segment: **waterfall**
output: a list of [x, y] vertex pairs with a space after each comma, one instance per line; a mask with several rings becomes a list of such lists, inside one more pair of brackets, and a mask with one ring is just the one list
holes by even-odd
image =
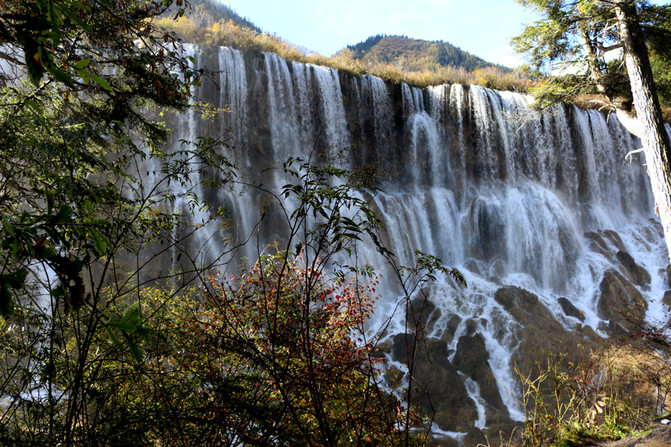
[[[666, 255], [660, 227], [653, 211], [653, 199], [640, 156], [630, 163], [624, 157], [641, 143], [625, 131], [615, 117], [560, 104], [544, 114], [530, 109], [531, 98], [522, 94], [495, 91], [479, 86], [450, 85], [421, 89], [385, 81], [370, 75], [357, 77], [329, 68], [286, 61], [271, 53], [245, 53], [227, 48], [219, 48], [217, 58], [220, 88], [216, 97], [203, 98], [216, 106], [231, 109], [222, 116], [219, 128], [230, 129], [233, 141], [230, 153], [241, 177], [258, 180], [262, 169], [278, 167], [290, 157], [308, 158], [320, 154], [320, 162], [353, 169], [369, 164], [377, 169], [382, 191], [368, 199], [385, 225], [385, 239], [402, 265], [413, 265], [416, 250], [435, 255], [464, 274], [469, 285], [465, 289], [442, 277], [425, 292], [438, 313], [426, 335], [447, 346], [451, 363], [469, 337], [482, 337], [486, 368], [498, 384], [498, 390], [488, 389], [482, 377], [463, 377], [464, 393], [477, 417], [470, 424], [484, 429], [492, 411], [498, 409], [515, 421], [524, 415], [516, 399], [513, 360], [524, 352], [524, 330], [529, 324], [510, 303], [510, 299], [526, 300], [540, 318], [550, 318], [557, 330], [572, 332], [577, 325], [605, 333], [609, 323], [600, 309], [601, 286], [611, 270], [619, 271], [648, 302], [646, 318], [652, 322], [662, 317], [661, 297], [668, 286], [660, 271], [666, 268]], [[228, 208], [239, 240], [254, 232], [264, 201], [245, 189], [235, 187], [214, 193], [211, 206]], [[389, 316], [399, 300], [395, 287], [387, 286], [384, 290], [371, 326]], [[174, 131], [186, 138], [209, 128], [195, 114], [185, 114]], [[636, 282], [633, 270], [620, 260], [628, 256], [651, 275], [650, 281]], [[372, 247], [363, 246], [358, 250], [363, 260], [383, 269], [385, 264]], [[268, 218], [260, 230], [262, 244], [283, 234]], [[264, 181], [277, 190], [288, 181], [277, 168]], [[387, 331], [390, 337], [404, 329], [403, 315], [395, 315]], [[464, 428], [452, 425], [437, 418], [437, 430], [453, 433]], [[257, 247], [246, 248], [243, 255], [253, 259]], [[211, 234], [197, 241], [201, 243], [218, 238]]]

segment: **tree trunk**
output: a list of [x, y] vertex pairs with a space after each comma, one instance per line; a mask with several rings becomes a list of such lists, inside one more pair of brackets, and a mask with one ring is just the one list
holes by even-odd
[[625, 60], [630, 81], [634, 104], [641, 131], [641, 138], [645, 154], [648, 174], [650, 179], [657, 212], [662, 222], [668, 252], [671, 261], [671, 148], [668, 135], [666, 131], [656, 91], [646, 45], [642, 34], [635, 2], [631, 0], [614, 0], [620, 38], [624, 50]]
[[581, 29], [580, 32], [588, 59], [588, 65], [597, 90], [601, 93], [605, 93], [605, 88], [602, 82], [602, 74], [600, 61], [594, 44], [590, 38], [588, 29]]

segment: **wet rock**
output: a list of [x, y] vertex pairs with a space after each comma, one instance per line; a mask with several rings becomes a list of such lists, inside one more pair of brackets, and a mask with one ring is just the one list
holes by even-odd
[[468, 220], [470, 225], [478, 231], [474, 232], [479, 236], [473, 239], [471, 249], [476, 258], [486, 261], [492, 261], [498, 258], [500, 253], [505, 253], [505, 239], [501, 237], [505, 230], [504, 219], [501, 213], [501, 209], [495, 204], [488, 203], [483, 200], [476, 200], [468, 211], [469, 216]]
[[617, 252], [616, 256], [620, 264], [623, 268], [623, 271], [634, 284], [641, 286], [649, 286], [651, 281], [651, 276], [643, 267], [639, 266], [628, 252], [622, 250]]
[[[428, 415], [434, 415], [433, 420], [441, 429], [451, 431], [465, 431], [472, 427], [477, 417], [477, 412], [474, 404], [469, 397], [462, 379], [448, 359], [447, 343], [443, 340], [435, 338], [416, 339], [414, 334], [398, 334], [393, 337], [393, 345], [392, 354], [394, 359], [412, 366], [413, 387], [414, 391], [412, 401], [416, 404]], [[414, 363], [407, 360], [414, 358]]]
[[571, 303], [566, 297], [561, 297], [557, 299], [565, 315], [579, 319], [581, 321], [585, 320], [584, 314]]
[[461, 443], [455, 439], [449, 437], [437, 435], [433, 435], [431, 439], [427, 440], [427, 447], [463, 447]]
[[626, 251], [622, 240], [618, 233], [612, 230], [601, 230], [597, 232], [589, 232], [585, 233], [585, 237], [590, 240], [590, 249], [595, 252], [601, 254], [609, 260], [614, 261], [614, 253], [618, 251]]
[[491, 408], [487, 408], [488, 424], [495, 414], [501, 415], [505, 418], [509, 417], [507, 408], [503, 403], [496, 380], [489, 365], [489, 354], [486, 346], [485, 339], [481, 333], [463, 336], [459, 339], [455, 356], [453, 360], [453, 364], [457, 369], [471, 378], [480, 386], [480, 394]]
[[472, 319], [469, 319], [465, 321], [466, 335], [471, 336], [477, 331], [478, 327], [476, 322]]
[[548, 309], [540, 303], [538, 297], [532, 293], [524, 289], [514, 286], [507, 286], [499, 289], [495, 292], [494, 299], [509, 313], [520, 323], [524, 325], [532, 323], [536, 318], [546, 318], [553, 322], [552, 327], [560, 326], [552, 316]]
[[386, 354], [390, 354], [391, 353], [392, 345], [392, 341], [390, 340], [384, 340], [376, 345], [375, 348], [372, 353], [373, 357], [382, 357]]
[[604, 230], [600, 232], [604, 235], [605, 239], [609, 241], [616, 249], [621, 251], [625, 251], [625, 247], [623, 242], [621, 238], [617, 232], [613, 230]]
[[458, 328], [462, 320], [461, 317], [455, 314], [451, 316], [447, 322], [442, 338], [447, 344], [451, 343]]
[[481, 445], [484, 446], [489, 445], [488, 440], [485, 435], [482, 431], [476, 428], [471, 428], [468, 432], [464, 439], [464, 445], [469, 446], [477, 446]]
[[671, 265], [668, 265], [666, 269], [666, 273], [667, 283], [668, 287], [671, 288]]
[[596, 232], [588, 232], [584, 235], [590, 242], [589, 247], [591, 251], [601, 254], [606, 257], [610, 257], [610, 251], [606, 242], [600, 234]]
[[662, 301], [667, 307], [671, 308], [671, 290], [666, 290], [668, 291], [665, 291]]
[[608, 270], [604, 275], [599, 287], [601, 296], [600, 297], [597, 306], [599, 318], [610, 321], [608, 330], [612, 335], [616, 335], [619, 331], [619, 327], [628, 330], [640, 324], [644, 317], [647, 307], [647, 303], [636, 287], [617, 271], [612, 270]]
[[503, 260], [499, 259], [498, 259], [493, 262], [491, 267], [492, 273], [492, 278], [495, 282], [499, 282], [501, 278], [505, 275], [505, 264]]
[[441, 314], [440, 309], [437, 308], [434, 303], [427, 298], [429, 291], [424, 291], [423, 296], [414, 299], [410, 302], [409, 311], [409, 318], [412, 330], [419, 332], [431, 332], [436, 322]]
[[507, 312], [511, 314], [520, 325], [519, 329], [516, 333], [520, 343], [512, 359], [522, 373], [527, 374], [536, 371], [535, 364], [546, 360], [547, 352], [564, 352], [568, 354], [570, 359], [578, 359], [580, 355], [578, 345], [589, 345], [590, 336], [593, 332], [582, 330], [578, 332], [568, 331], [555, 319], [553, 315], [539, 300], [537, 296], [526, 290], [513, 286], [507, 286], [498, 289], [494, 296], [495, 300], [504, 307]]
[[465, 262], [463, 267], [467, 270], [478, 275], [482, 275], [479, 267], [477, 263], [474, 259], [470, 258], [465, 261]]

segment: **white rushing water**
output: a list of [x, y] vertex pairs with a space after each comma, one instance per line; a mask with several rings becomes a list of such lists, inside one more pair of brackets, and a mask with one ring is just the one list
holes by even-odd
[[[223, 127], [231, 129], [234, 161], [244, 178], [257, 178], [260, 170], [279, 166], [290, 157], [309, 158], [316, 149], [329, 154], [343, 150], [345, 159], [334, 157], [329, 160], [349, 169], [369, 164], [379, 169], [383, 192], [372, 197], [371, 204], [385, 225], [385, 239], [402, 265], [413, 265], [418, 250], [435, 255], [464, 273], [469, 287], [458, 287], [448, 278], [439, 278], [428, 297], [441, 312], [429, 336], [443, 338], [449, 318], [458, 316], [460, 321], [448, 346], [452, 358], [468, 321], [475, 322], [475, 330], [484, 337], [491, 369], [499, 385], [500, 396], [514, 421], [524, 417], [515, 395], [517, 387], [510, 359], [519, 345], [519, 323], [492, 297], [501, 286], [513, 284], [532, 292], [566, 329], [572, 329], [576, 323], [598, 328], [602, 322], [598, 309], [599, 287], [606, 271], [618, 267], [607, 253], [595, 249], [586, 233], [611, 230], [619, 235], [622, 246], [612, 246], [613, 251], [624, 250], [653, 276], [650, 285], [638, 287], [649, 303], [647, 317], [651, 323], [662, 319], [665, 309], [660, 300], [667, 286], [659, 271], [667, 266], [665, 250], [653, 213], [652, 198], [640, 157], [630, 164], [623, 157], [639, 145], [614, 117], [569, 106], [558, 106], [543, 115], [529, 108], [530, 98], [517, 93], [499, 92], [476, 86], [440, 86], [422, 90], [403, 84], [396, 88], [371, 75], [352, 78], [329, 68], [284, 61], [274, 54], [248, 55], [222, 47], [218, 53], [220, 97], [209, 101], [231, 110], [223, 116]], [[240, 240], [253, 232], [264, 201], [235, 188], [218, 192], [220, 202], [229, 208]], [[383, 321], [398, 307], [397, 287], [385, 286], [372, 326]], [[481, 386], [469, 377], [464, 382], [477, 410], [476, 428], [487, 426]], [[387, 278], [385, 263], [370, 245], [357, 249], [363, 260], [377, 266]], [[565, 314], [557, 300], [566, 297], [584, 316], [584, 321]], [[197, 116], [187, 115], [180, 131], [195, 137]], [[387, 333], [404, 330], [403, 314], [395, 314]], [[289, 181], [276, 169], [270, 182], [276, 190]], [[264, 229], [267, 238], [281, 237], [281, 229]], [[246, 257], [253, 257], [256, 247], [243, 251]]]

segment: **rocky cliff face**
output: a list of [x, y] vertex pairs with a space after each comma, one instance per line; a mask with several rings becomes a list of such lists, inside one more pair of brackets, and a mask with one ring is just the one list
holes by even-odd
[[[173, 119], [174, 142], [203, 134], [230, 137], [229, 157], [238, 168], [238, 176], [278, 190], [286, 181], [277, 170], [263, 171], [280, 165], [288, 158], [320, 154], [328, 162], [352, 169], [371, 166], [384, 191], [368, 198], [386, 226], [386, 243], [398, 254], [401, 265], [413, 265], [416, 249], [435, 255], [463, 272], [469, 285], [465, 289], [443, 277], [414, 298], [413, 306], [421, 306], [423, 342], [415, 344], [417, 323], [407, 322], [411, 333], [406, 334], [405, 312], [396, 312], [398, 298], [392, 285], [385, 285], [372, 327], [394, 314], [382, 347], [399, 381], [406, 372], [408, 346], [420, 346], [414, 371], [415, 383], [423, 385], [416, 402], [428, 412], [434, 412], [438, 429], [477, 437], [480, 430], [519, 421], [524, 416], [515, 397], [517, 388], [512, 365], [530, 366], [557, 337], [569, 343], [621, 333], [637, 323], [663, 318], [665, 307], [661, 300], [668, 286], [662, 233], [656, 218], [642, 159], [626, 162], [625, 155], [641, 144], [620, 125], [616, 117], [562, 105], [543, 115], [528, 109], [529, 98], [516, 93], [498, 92], [476, 86], [448, 85], [421, 90], [367, 76], [357, 77], [321, 67], [285, 61], [273, 54], [245, 53], [227, 48], [188, 48], [199, 64], [215, 72], [218, 86], [206, 81], [196, 94], [212, 105], [231, 110], [215, 121], [205, 120], [192, 113]], [[201, 256], [213, 258], [224, 252], [224, 237], [242, 241], [254, 232], [267, 199], [263, 195], [233, 186], [230, 190], [202, 191], [214, 206], [227, 208], [233, 225], [224, 236], [215, 225], [204, 229], [207, 234], [192, 241], [206, 247]], [[262, 244], [282, 237], [283, 228], [267, 218], [258, 230]], [[384, 264], [374, 250], [361, 246], [360, 259], [384, 270]], [[250, 244], [234, 255], [254, 259], [258, 244]]]

